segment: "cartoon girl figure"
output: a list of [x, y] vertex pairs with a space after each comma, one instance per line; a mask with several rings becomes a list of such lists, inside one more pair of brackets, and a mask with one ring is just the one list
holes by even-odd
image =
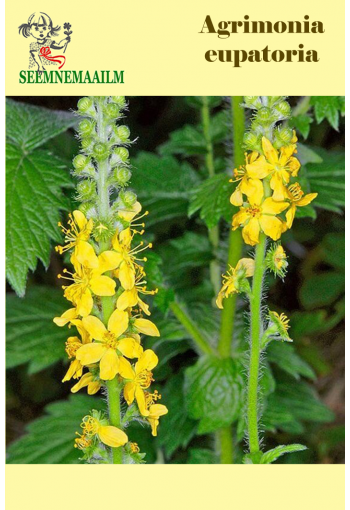
[[29, 56], [29, 70], [37, 65], [37, 70], [40, 72], [45, 71], [44, 65], [57, 65], [57, 62], [49, 60], [42, 56], [40, 52], [41, 48], [46, 47], [53, 49], [61, 49], [67, 46], [71, 39], [69, 35], [56, 44], [52, 37], [57, 37], [61, 26], [55, 26], [54, 28], [51, 18], [46, 13], [40, 12], [35, 12], [28, 17], [28, 22], [19, 26], [19, 33], [26, 37], [32, 36], [37, 41], [30, 43]]

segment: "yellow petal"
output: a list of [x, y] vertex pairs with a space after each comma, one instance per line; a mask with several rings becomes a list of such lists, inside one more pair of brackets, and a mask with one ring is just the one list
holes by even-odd
[[250, 277], [253, 276], [255, 267], [255, 262], [253, 259], [249, 258], [241, 258], [237, 264], [236, 269], [237, 270], [238, 270], [243, 267], [244, 267], [245, 271], [246, 271], [245, 275], [246, 277]]
[[296, 204], [298, 207], [302, 207], [307, 205], [311, 203], [318, 195], [318, 193], [310, 193], [301, 198]]
[[100, 378], [104, 380], [113, 380], [116, 375], [119, 371], [119, 357], [114, 349], [109, 348], [105, 352], [102, 357], [100, 361]]
[[95, 294], [99, 296], [113, 296], [115, 292], [116, 282], [107, 276], [94, 276], [90, 281], [90, 287], [91, 289], [94, 293]]
[[124, 397], [128, 405], [132, 405], [131, 404], [134, 400], [135, 396], [136, 384], [132, 382], [129, 382], [125, 384], [124, 389]]
[[54, 317], [53, 321], [57, 326], [61, 327], [65, 325], [71, 321], [71, 320], [76, 318], [77, 316], [76, 308], [71, 308], [66, 311], [59, 317]]
[[93, 299], [91, 293], [89, 289], [86, 289], [84, 293], [82, 295], [76, 307], [78, 315], [80, 315], [83, 317], [85, 317], [90, 314], [91, 311], [93, 306]]
[[116, 252], [117, 251], [109, 251], [107, 250], [100, 254], [98, 258], [99, 266], [99, 272], [102, 273], [115, 269], [119, 266], [123, 259], [122, 255], [121, 254]]
[[275, 172], [271, 179], [270, 183], [271, 189], [275, 191], [274, 192], [272, 196], [273, 200], [278, 201], [283, 201], [285, 197], [286, 193], [286, 189], [281, 175], [277, 172]]
[[117, 307], [119, 310], [123, 310], [136, 306], [136, 305], [138, 301], [138, 294], [136, 288], [134, 287], [133, 289], [129, 290], [125, 290], [119, 297], [117, 301]]
[[243, 200], [242, 193], [240, 185], [238, 185], [235, 190], [232, 194], [230, 198], [230, 201], [232, 205], [236, 206], [240, 206], [243, 204]]
[[136, 400], [139, 408], [140, 413], [144, 416], [148, 416], [149, 415], [149, 411], [147, 409], [146, 405], [146, 401], [144, 392], [141, 388], [141, 387], [137, 385], [135, 393]]
[[147, 319], [140, 318], [136, 318], [134, 322], [134, 325], [137, 330], [142, 333], [149, 336], [160, 336], [160, 333], [158, 329], [154, 323]]
[[148, 305], [145, 303], [139, 298], [138, 299], [138, 304], [141, 309], [145, 314], [149, 316], [151, 314], [149, 310], [149, 305]]
[[77, 224], [80, 231], [83, 230], [87, 223], [87, 220], [85, 216], [82, 212], [78, 210], [74, 210], [73, 213], [73, 217], [76, 224]]
[[135, 368], [136, 374], [138, 374], [144, 370], [152, 370], [158, 363], [158, 358], [156, 354], [150, 349], [146, 349], [148, 350], [144, 351], [137, 363], [136, 362]]
[[276, 201], [271, 197], [269, 197], [263, 202], [262, 207], [262, 211], [263, 215], [268, 214], [275, 215], [280, 213], [290, 206], [287, 202], [284, 202]]
[[99, 391], [101, 387], [101, 383], [98, 381], [94, 381], [89, 384], [88, 385], [87, 393], [90, 395], [94, 395], [95, 394]]
[[291, 204], [291, 206], [286, 213], [286, 223], [288, 228], [291, 228], [293, 223], [296, 211], [296, 207], [295, 204]]
[[167, 414], [168, 412], [168, 410], [166, 406], [161, 404], [152, 404], [149, 409], [150, 414], [150, 418], [159, 418], [159, 417]]
[[246, 194], [249, 199], [250, 202], [254, 204], [260, 204], [264, 194], [264, 191], [262, 181], [258, 179], [251, 179], [247, 180], [243, 179], [242, 182], [241, 186], [242, 192]]
[[78, 261], [83, 265], [88, 268], [98, 268], [98, 259], [93, 248], [89, 242], [85, 241], [80, 241], [76, 244], [75, 251], [75, 255]]
[[82, 366], [79, 360], [76, 359], [71, 362], [67, 372], [62, 380], [62, 382], [64, 382], [69, 381], [72, 377], [76, 375], [75, 379], [76, 378], [80, 376], [82, 371]]
[[298, 159], [294, 157], [291, 157], [288, 163], [288, 168], [291, 173], [293, 177], [296, 177], [300, 168], [300, 163]]
[[264, 233], [275, 241], [280, 238], [282, 233], [283, 223], [278, 218], [274, 216], [262, 215], [260, 219], [260, 225]]
[[246, 244], [253, 246], [259, 243], [260, 232], [260, 228], [258, 219], [256, 218], [252, 218], [248, 223], [248, 224], [243, 227], [242, 231], [242, 235], [244, 240]]
[[123, 261], [119, 269], [119, 274], [118, 276], [122, 286], [125, 290], [129, 290], [134, 287], [135, 283], [135, 271], [134, 266], [130, 264], [124, 261]]
[[124, 338], [119, 341], [117, 345], [117, 349], [125, 356], [129, 358], [133, 358], [141, 356], [140, 355], [140, 344], [137, 343], [135, 339], [131, 338]]
[[135, 373], [129, 361], [122, 357], [121, 357], [119, 361], [119, 373], [124, 379], [128, 379], [133, 380], [135, 376]]
[[95, 363], [100, 360], [107, 349], [105, 345], [100, 343], [90, 343], [84, 345], [77, 350], [76, 354], [76, 358], [80, 361], [82, 365], [87, 365]]
[[246, 169], [248, 177], [255, 179], [262, 179], [266, 177], [272, 171], [274, 167], [268, 162], [266, 160], [264, 156], [260, 156], [257, 160], [254, 161], [254, 163], [246, 165]]
[[98, 435], [101, 441], [108, 446], [113, 447], [119, 447], [124, 445], [128, 442], [128, 438], [126, 434], [121, 430], [116, 427], [112, 426], [100, 426], [98, 431]]
[[276, 164], [278, 161], [278, 154], [276, 150], [271, 143], [267, 138], [263, 136], [262, 139], [262, 146], [264, 154], [267, 160], [272, 164]]
[[91, 383], [93, 379], [93, 375], [89, 372], [85, 374], [84, 374], [79, 381], [79, 382], [72, 387], [71, 390], [72, 393], [76, 393], [78, 391], [82, 388], [87, 386]]
[[234, 215], [232, 219], [232, 224], [234, 230], [243, 224], [249, 219], [249, 215], [247, 213], [245, 208], [243, 207], [242, 207], [239, 212]]
[[115, 334], [116, 337], [118, 337], [124, 333], [128, 327], [129, 321], [129, 317], [127, 312], [120, 310], [116, 309], [111, 315], [108, 322], [108, 330]]
[[105, 333], [106, 335], [107, 330], [101, 320], [94, 316], [90, 316], [83, 318], [82, 322], [83, 326], [93, 339], [98, 340], [103, 340]]
[[129, 228], [125, 228], [119, 235], [119, 239], [122, 244], [126, 246], [130, 246], [132, 240], [132, 236], [131, 229]]
[[224, 295], [221, 291], [218, 294], [218, 295], [216, 299], [216, 304], [219, 309], [223, 309], [223, 303], [222, 305], [223, 301]]
[[118, 215], [122, 218], [127, 221], [130, 221], [141, 211], [142, 207], [140, 203], [138, 202], [137, 202], [132, 206], [131, 210], [120, 210], [118, 211]]

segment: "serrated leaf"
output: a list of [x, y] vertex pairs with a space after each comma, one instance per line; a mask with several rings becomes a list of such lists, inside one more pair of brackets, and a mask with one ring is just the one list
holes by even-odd
[[311, 192], [318, 192], [318, 195], [312, 204], [321, 208], [339, 213], [343, 213], [342, 209], [345, 205], [345, 156], [343, 152], [331, 152], [321, 149], [317, 149], [317, 153], [322, 157], [322, 162], [317, 164], [309, 162], [305, 168], [306, 174]]
[[132, 185], [137, 191], [138, 197], [144, 209], [149, 208], [150, 213], [147, 219], [147, 225], [148, 227], [160, 222], [169, 221], [182, 216], [186, 217], [190, 196], [190, 190], [198, 185], [199, 178], [191, 166], [187, 163], [179, 163], [174, 157], [160, 157], [151, 153], [141, 152], [132, 161], [135, 168], [133, 172], [132, 181]]
[[241, 409], [242, 379], [240, 372], [240, 368], [235, 360], [230, 358], [226, 359], [222, 359], [206, 356], [199, 359], [196, 364], [185, 371], [185, 385], [186, 405], [189, 416], [199, 420], [198, 433], [205, 434], [229, 425], [237, 418]]
[[305, 140], [308, 136], [310, 131], [310, 125], [313, 121], [311, 117], [310, 116], [306, 114], [302, 114], [295, 117], [292, 117], [289, 122], [289, 125], [299, 131]]
[[334, 271], [330, 271], [308, 276], [300, 288], [299, 293], [300, 300], [305, 309], [310, 309], [317, 308], [331, 304], [342, 295], [345, 289], [345, 283], [344, 274]]
[[195, 212], [199, 211], [200, 217], [206, 224], [209, 229], [214, 228], [222, 217], [228, 221], [230, 221], [235, 209], [230, 203], [230, 198], [235, 186], [229, 182], [229, 177], [224, 172], [211, 177], [202, 182], [198, 188], [194, 190], [192, 194], [188, 212], [189, 216], [192, 216]]
[[67, 202], [62, 193], [61, 189], [71, 185], [71, 180], [66, 164], [63, 160], [46, 149], [37, 148], [75, 123], [74, 116], [18, 103], [11, 101], [7, 103], [6, 185], [6, 214], [7, 218], [6, 239], [7, 277], [11, 285], [19, 296], [24, 296], [28, 270], [35, 270], [39, 258], [46, 267], [49, 261], [51, 240], [59, 240], [57, 225], [59, 218], [59, 211], [67, 207]]
[[310, 147], [301, 143], [298, 143], [297, 156], [298, 159], [302, 165], [305, 165], [309, 163], [322, 163], [322, 157], [314, 150]]
[[77, 464], [82, 452], [74, 448], [74, 444], [75, 432], [81, 430], [79, 426], [83, 417], [89, 413], [91, 409], [102, 410], [106, 407], [103, 400], [85, 395], [71, 395], [67, 401], [59, 401], [48, 405], [45, 409], [46, 415], [30, 423], [26, 428], [26, 434], [18, 440], [11, 444], [8, 449], [7, 463], [16, 464]]
[[294, 346], [279, 342], [271, 342], [268, 347], [267, 352], [267, 357], [270, 362], [273, 363], [286, 372], [298, 380], [303, 376], [311, 379], [315, 379], [315, 374], [311, 367], [295, 352]]
[[28, 290], [26, 297], [22, 299], [13, 294], [6, 294], [6, 314], [7, 342], [6, 365], [8, 369], [29, 362], [29, 373], [35, 373], [66, 357], [64, 348], [67, 337], [76, 333], [68, 333], [66, 329], [57, 327], [53, 322], [53, 317], [61, 314], [68, 306], [62, 295], [61, 290], [50, 287], [34, 287]]
[[306, 446], [299, 444], [293, 444], [289, 445], [281, 445], [264, 453], [263, 454], [260, 460], [260, 464], [270, 464], [276, 461], [278, 458], [287, 453], [291, 453], [306, 450]]
[[170, 457], [179, 447], [186, 448], [188, 444], [194, 435], [197, 427], [197, 422], [193, 420], [187, 415], [185, 407], [185, 401], [183, 391], [183, 386], [184, 382], [182, 372], [170, 378], [162, 391], [162, 399], [169, 409], [169, 413], [162, 418], [162, 426], [159, 430], [159, 442], [164, 448], [166, 456]]
[[327, 119], [331, 126], [337, 131], [339, 127], [339, 112], [343, 113], [344, 109], [344, 98], [341, 96], [312, 96], [311, 99], [310, 104], [314, 106], [315, 117], [318, 123], [322, 122], [322, 120]]

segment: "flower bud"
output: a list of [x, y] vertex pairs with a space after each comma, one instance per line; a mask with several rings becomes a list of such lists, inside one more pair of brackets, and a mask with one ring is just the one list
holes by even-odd
[[86, 137], [81, 140], [81, 146], [83, 150], [87, 152], [91, 151], [93, 146], [94, 140], [92, 137]]
[[98, 142], [94, 144], [92, 153], [94, 157], [96, 160], [100, 161], [107, 158], [109, 156], [109, 152], [108, 148], [106, 144], [101, 142]]
[[113, 175], [113, 181], [119, 186], [125, 186], [129, 181], [131, 177], [131, 170], [126, 167], [118, 167], [114, 170]]
[[127, 164], [128, 162], [129, 155], [129, 151], [124, 147], [118, 147], [113, 150], [113, 153], [111, 157], [110, 162], [112, 166]]
[[73, 165], [75, 169], [76, 170], [80, 172], [83, 170], [90, 161], [89, 157], [85, 156], [81, 154], [78, 154], [73, 160]]
[[261, 123], [264, 124], [271, 123], [272, 117], [272, 113], [270, 108], [266, 107], [262, 107], [257, 113], [256, 116], [256, 120]]
[[267, 101], [268, 102], [268, 106], [272, 108], [273, 106], [283, 100], [284, 100], [284, 96], [268, 96]]
[[245, 106], [249, 108], [256, 109], [260, 109], [262, 105], [261, 103], [260, 96], [244, 96], [244, 98]]
[[78, 113], [84, 115], [96, 116], [96, 113], [93, 99], [90, 97], [82, 97], [78, 102]]
[[84, 119], [79, 123], [79, 127], [78, 128], [80, 136], [88, 136], [92, 135], [95, 131], [95, 124], [92, 120], [88, 119]]
[[129, 141], [130, 133], [130, 131], [128, 127], [124, 125], [122, 126], [117, 126], [116, 129], [116, 133], [120, 140], [124, 143]]
[[274, 110], [276, 111], [279, 116], [279, 118], [280, 120], [284, 118], [285, 119], [291, 116], [291, 108], [287, 101], [283, 101], [274, 106]]
[[117, 104], [115, 103], [110, 103], [105, 106], [104, 111], [105, 114], [108, 119], [113, 120], [117, 119], [120, 115], [120, 110]]
[[243, 139], [243, 144], [247, 149], [252, 150], [257, 150], [258, 147], [259, 149], [259, 141], [260, 143], [259, 137], [256, 133], [252, 132], [245, 132]]
[[279, 129], [275, 129], [274, 131], [274, 135], [276, 148], [280, 148], [280, 147], [289, 145], [291, 143], [293, 136], [293, 130], [290, 128], [286, 126]]
[[88, 219], [96, 217], [97, 213], [95, 205], [93, 202], [85, 202], [81, 204], [80, 203], [79, 209]]
[[124, 96], [112, 96], [112, 99], [117, 105], [120, 109], [124, 108], [126, 105], [126, 101]]
[[288, 263], [287, 260], [287, 256], [281, 244], [274, 243], [269, 249], [266, 255], [266, 265], [269, 270], [274, 273], [275, 276], [278, 276], [283, 279], [287, 272]]
[[78, 183], [77, 186], [78, 200], [84, 202], [86, 202], [92, 200], [96, 197], [96, 184], [94, 181], [90, 180], [83, 180]]
[[131, 191], [120, 191], [119, 196], [119, 197], [123, 203], [126, 207], [131, 207], [136, 203], [137, 199], [137, 195]]

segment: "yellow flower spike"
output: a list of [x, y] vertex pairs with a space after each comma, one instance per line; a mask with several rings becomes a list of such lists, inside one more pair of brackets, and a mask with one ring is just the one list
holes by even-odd
[[58, 275], [58, 278], [63, 278], [74, 283], [68, 286], [64, 286], [64, 296], [76, 306], [77, 315], [84, 317], [90, 314], [93, 306], [93, 299], [92, 294], [95, 294], [99, 296], [114, 296], [116, 283], [113, 279], [101, 274], [107, 270], [105, 266], [101, 264], [100, 259], [97, 269], [92, 269], [88, 268], [79, 263], [79, 262], [73, 254], [71, 261], [74, 267], [74, 274], [65, 269], [63, 271], [64, 275]]
[[94, 375], [90, 372], [89, 372], [85, 374], [84, 374], [76, 384], [71, 388], [71, 392], [74, 393], [78, 392], [81, 388], [87, 387], [87, 392], [90, 396], [98, 392], [101, 387], [101, 385], [100, 381], [95, 379]]
[[287, 190], [285, 194], [286, 198], [290, 200], [290, 206], [286, 214], [286, 223], [289, 229], [292, 226], [294, 219], [296, 213], [297, 207], [302, 207], [307, 205], [311, 203], [318, 195], [318, 193], [312, 193], [305, 195], [298, 182], [290, 185]]
[[159, 423], [159, 418], [167, 414], [168, 410], [166, 406], [161, 404], [154, 404], [149, 407], [149, 414], [147, 417], [147, 419], [151, 426], [152, 432], [152, 436], [157, 436], [157, 430]]
[[124, 379], [128, 380], [124, 387], [124, 395], [125, 399], [129, 405], [136, 399], [140, 412], [143, 416], [149, 416], [149, 411], [147, 410], [146, 399], [144, 390], [150, 387], [153, 380], [153, 375], [151, 371], [158, 363], [158, 358], [152, 350], [149, 349], [145, 351], [140, 357], [134, 368], [131, 365], [125, 358], [122, 366], [120, 368], [120, 374]]
[[238, 227], [243, 226], [242, 235], [245, 243], [253, 246], [259, 243], [260, 232], [263, 232], [274, 240], [279, 239], [284, 231], [284, 224], [281, 219], [275, 216], [285, 210], [290, 205], [286, 202], [278, 202], [269, 197], [260, 204], [255, 204], [250, 201], [248, 205], [240, 208], [240, 211], [233, 216], [232, 223], [233, 230], [236, 230]]
[[77, 308], [72, 308], [65, 311], [60, 317], [56, 317], [52, 320], [57, 326], [62, 327], [71, 322], [72, 320], [77, 318], [78, 316], [76, 309]]
[[223, 308], [223, 299], [228, 297], [233, 294], [240, 292], [239, 285], [240, 281], [244, 278], [251, 277], [254, 273], [255, 263], [253, 259], [248, 258], [240, 259], [235, 268], [230, 267], [226, 274], [223, 277], [222, 287], [217, 297], [216, 301], [216, 305], [221, 309]]
[[147, 319], [140, 318], [136, 318], [134, 322], [134, 326], [139, 332], [149, 336], [160, 336], [160, 333], [158, 329], [154, 323]]
[[83, 366], [99, 362], [100, 366], [100, 378], [104, 380], [112, 380], [120, 371], [120, 362], [123, 355], [132, 358], [139, 357], [142, 351], [140, 344], [133, 337], [119, 338], [127, 330], [129, 322], [129, 317], [127, 312], [115, 310], [110, 317], [108, 324], [108, 330], [104, 325], [97, 317], [91, 316], [83, 318], [82, 322], [84, 327], [95, 341], [84, 345], [77, 351], [76, 356]]
[[70, 213], [68, 222], [69, 228], [65, 228], [60, 222], [59, 225], [65, 237], [66, 244], [64, 247], [60, 246], [56, 246], [56, 250], [61, 254], [66, 251], [74, 248], [74, 252], [75, 256], [80, 263], [90, 268], [96, 268], [98, 265], [98, 260], [92, 245], [88, 242], [93, 228], [93, 221], [87, 219], [81, 211], [75, 210], [72, 215]]

